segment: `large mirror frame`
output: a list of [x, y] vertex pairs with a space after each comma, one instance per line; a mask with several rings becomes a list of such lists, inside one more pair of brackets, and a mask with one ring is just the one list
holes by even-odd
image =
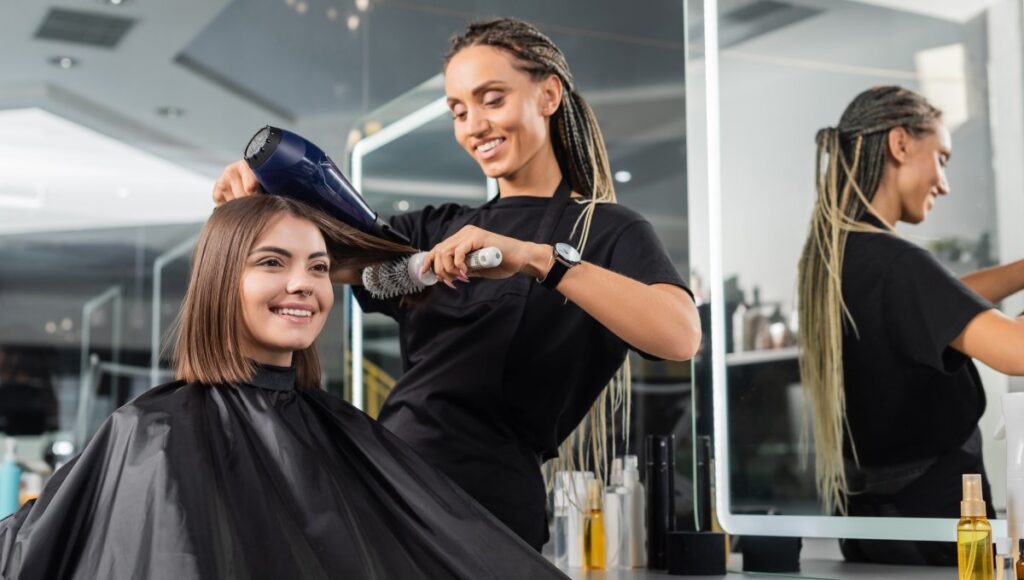
[[[690, 214], [696, 222], [706, 215], [706, 228], [691, 228], [691, 264], [705, 264], [711, 301], [710, 333], [705, 348], [711, 348], [714, 437], [715, 508], [722, 527], [732, 534], [753, 535], [936, 541], [955, 541], [956, 518], [896, 518], [817, 516], [757, 515], [733, 513], [731, 506], [726, 358], [725, 307], [720, 297], [725, 295], [722, 254], [723, 234], [719, 115], [719, 89], [718, 0], [687, 0], [687, 15], [703, 13], [703, 40], [689, 47], [687, 74], [687, 111], [690, 205]], [[990, 91], [1000, 97], [991, 101], [991, 117], [1000, 121], [992, 126], [993, 138], [1003, 161], [996, 179], [998, 242], [1004, 260], [1024, 256], [1024, 236], [1015, 236], [1024, 208], [1024, 168], [1003, 166], [1024, 155], [1024, 58], [1021, 43], [1022, 4], [1005, 2], [989, 5], [988, 22], [1004, 22], [990, 30]], [[1014, 296], [1000, 305], [1008, 314], [1024, 311], [1024, 297]], [[992, 520], [994, 537], [1006, 536], [1006, 520]], [[1011, 391], [1024, 390], [1024, 381], [1010, 377], [1007, 388]], [[999, 400], [989, 400], [989, 406], [1000, 406]]]

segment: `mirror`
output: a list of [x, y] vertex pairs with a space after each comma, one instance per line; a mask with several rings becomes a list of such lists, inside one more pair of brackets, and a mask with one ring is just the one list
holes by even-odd
[[[955, 521], [905, 518], [833, 517], [824, 514], [814, 484], [813, 443], [800, 437], [807, 401], [801, 385], [796, 346], [799, 323], [795, 315], [797, 264], [806, 237], [814, 198], [815, 134], [819, 128], [836, 125], [844, 108], [859, 92], [876, 85], [898, 84], [919, 92], [943, 111], [955, 152], [947, 170], [952, 195], [942, 197], [923, 224], [897, 226], [901, 235], [929, 251], [955, 275], [1021, 257], [1024, 242], [1015, 223], [1020, 214], [1021, 180], [1017, 161], [1024, 152], [1024, 134], [1021, 123], [1021, 8], [1018, 2], [963, 2], [942, 6], [926, 2], [854, 1], [830, 2], [721, 0], [699, 3], [717, 33], [717, 44], [693, 50], [691, 58], [700, 64], [704, 89], [705, 148], [691, 147], [690, 165], [703, 170], [708, 198], [700, 207], [707, 217], [708, 252], [694, 252], [693, 268], [708, 275], [712, 334], [718, 517], [734, 533], [858, 538], [952, 540]], [[1000, 396], [1016, 382], [978, 363], [988, 404], [979, 422], [993, 506], [999, 513], [1006, 505], [1004, 444], [992, 438], [1001, 417]], [[1002, 302], [1005, 313], [1020, 313], [1020, 296]], [[1004, 523], [998, 521], [994, 533], [1001, 536]]]

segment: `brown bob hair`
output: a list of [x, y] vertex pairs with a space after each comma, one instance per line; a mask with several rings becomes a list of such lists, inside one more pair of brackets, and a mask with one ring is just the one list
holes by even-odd
[[[214, 385], [244, 382], [251, 379], [255, 370], [253, 362], [243, 357], [240, 340], [243, 330], [240, 281], [246, 258], [273, 218], [283, 213], [312, 222], [323, 235], [331, 261], [332, 270], [364, 267], [369, 264], [397, 259], [415, 252], [413, 248], [369, 235], [347, 225], [312, 207], [292, 199], [273, 195], [255, 195], [232, 200], [216, 208], [202, 229], [193, 254], [189, 285], [178, 317], [174, 356], [175, 374], [178, 380]], [[315, 342], [307, 348], [294, 352], [293, 363], [296, 373], [296, 386], [300, 389], [319, 388], [320, 366]]]

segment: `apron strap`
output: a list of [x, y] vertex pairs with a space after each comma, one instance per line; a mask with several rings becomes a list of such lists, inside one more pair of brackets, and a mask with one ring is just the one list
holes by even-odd
[[566, 202], [570, 199], [572, 191], [567, 181], [563, 178], [549, 202], [541, 219], [537, 230], [532, 241], [536, 243], [550, 243], [561, 217], [565, 210], [568, 204]]

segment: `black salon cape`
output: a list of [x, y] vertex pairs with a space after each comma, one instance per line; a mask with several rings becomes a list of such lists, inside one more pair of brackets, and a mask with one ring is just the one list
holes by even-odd
[[[361, 288], [353, 289], [364, 311], [385, 313], [398, 321], [403, 373], [381, 409], [380, 422], [456, 482], [536, 549], [546, 542], [545, 485], [538, 465], [556, 455], [559, 444], [576, 428], [625, 359], [629, 345], [557, 291], [547, 289], [527, 275], [498, 280], [475, 278], [452, 289], [437, 284], [423, 302], [403, 307], [399, 299], [377, 300]], [[512, 238], [549, 244], [579, 240], [571, 234], [585, 206], [571, 197], [564, 182], [553, 197], [499, 197], [478, 208], [447, 204], [393, 217], [391, 227], [407, 235], [417, 248], [430, 248], [469, 224]], [[663, 283], [687, 288], [649, 222], [636, 212], [617, 204], [598, 204], [582, 259], [647, 284]]]
[[214, 387], [178, 382], [156, 387], [112, 414], [79, 456], [55, 474], [36, 501], [0, 523], [0, 566], [3, 578], [166, 579], [207, 578], [327, 579], [564, 578], [557, 570], [440, 473], [423, 462], [411, 449], [351, 405], [319, 390], [296, 391], [290, 369], [261, 369], [251, 385]]

